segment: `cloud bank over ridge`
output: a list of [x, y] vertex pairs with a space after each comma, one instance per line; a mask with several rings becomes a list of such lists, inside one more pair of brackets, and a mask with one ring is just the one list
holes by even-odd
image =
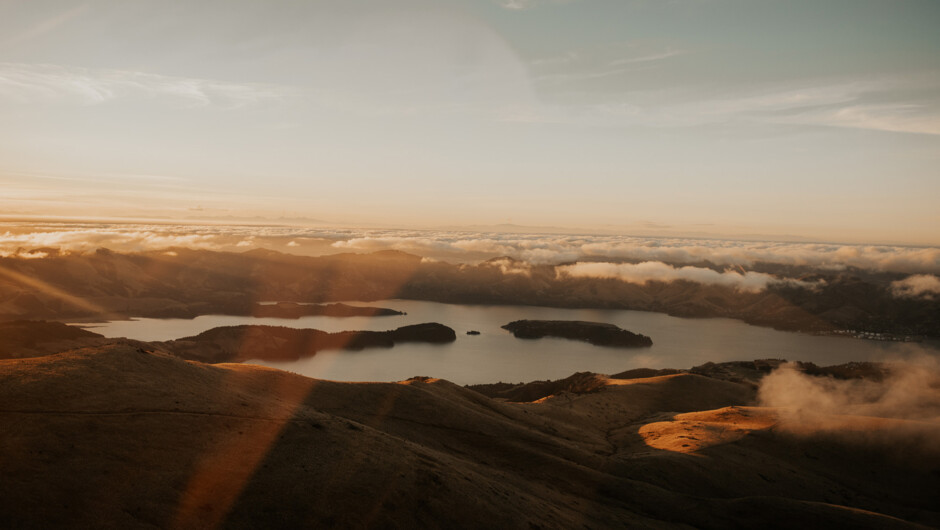
[[914, 298], [921, 297], [929, 299], [933, 299], [940, 295], [940, 278], [934, 275], [913, 275], [901, 280], [892, 282], [891, 287], [895, 296], [903, 298]]
[[260, 248], [311, 256], [346, 252], [403, 251], [434, 260], [472, 264], [495, 258], [512, 258], [497, 264], [506, 274], [527, 274], [532, 266], [554, 266], [558, 277], [581, 278], [613, 278], [630, 283], [688, 281], [708, 285], [720, 285], [746, 292], [757, 292], [779, 283], [804, 288], [819, 287], [820, 281], [788, 278], [751, 268], [762, 263], [806, 267], [835, 273], [852, 267], [869, 271], [911, 275], [891, 283], [891, 291], [897, 298], [932, 298], [940, 296], [940, 248], [679, 238], [667, 238], [603, 235], [519, 234], [508, 233], [342, 228], [331, 227], [317, 228], [269, 225], [70, 223], [0, 223], [0, 257], [43, 258], [50, 253], [46, 249], [56, 249], [60, 252], [89, 252], [102, 247], [124, 252], [162, 250], [171, 247], [240, 252]]
[[662, 282], [685, 281], [709, 285], [720, 285], [746, 292], [759, 292], [774, 284], [785, 283], [806, 288], [814, 287], [813, 283], [789, 279], [781, 279], [769, 274], [749, 271], [741, 272], [730, 270], [719, 272], [707, 268], [688, 266], [676, 267], [660, 262], [649, 261], [636, 264], [620, 264], [601, 262], [587, 263], [581, 262], [571, 265], [556, 266], [557, 274], [561, 277], [586, 278], [604, 278], [617, 279], [628, 283], [643, 284], [653, 281]]

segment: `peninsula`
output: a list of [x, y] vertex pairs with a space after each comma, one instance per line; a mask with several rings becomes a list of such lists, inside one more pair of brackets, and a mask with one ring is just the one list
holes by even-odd
[[353, 306], [343, 303], [321, 304], [307, 304], [285, 301], [267, 304], [255, 303], [250, 316], [289, 319], [298, 319], [305, 316], [353, 317], [397, 316], [404, 315], [404, 312], [386, 308], [361, 306]]

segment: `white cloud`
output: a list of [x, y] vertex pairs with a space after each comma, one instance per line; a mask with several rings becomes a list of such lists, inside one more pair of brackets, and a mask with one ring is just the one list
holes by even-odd
[[212, 247], [212, 236], [200, 234], [187, 234], [138, 229], [126, 231], [125, 230], [106, 229], [77, 229], [61, 231], [37, 231], [25, 233], [6, 232], [0, 235], [0, 251], [16, 253], [20, 248], [56, 248], [62, 251], [88, 251], [103, 247], [126, 251], [139, 251], [173, 247], [204, 248]]
[[934, 275], [913, 275], [901, 280], [892, 282], [891, 286], [892, 292], [896, 297], [909, 298], [915, 298], [920, 297], [933, 300], [935, 296], [940, 295], [940, 278]]
[[285, 88], [259, 84], [237, 83], [195, 78], [173, 77], [137, 71], [106, 69], [95, 69], [45, 64], [0, 63], [0, 98], [17, 103], [44, 101], [69, 102], [84, 105], [96, 105], [120, 99], [144, 99], [159, 98], [181, 107], [198, 107], [215, 106], [225, 108], [237, 108], [283, 97], [289, 92]]
[[[936, 92], [940, 82], [932, 80], [898, 78], [894, 79], [840, 81], [819, 80], [814, 83], [775, 85], [753, 88], [730, 95], [711, 96], [681, 88], [658, 90], [654, 92], [626, 92], [616, 101], [592, 106], [589, 114], [580, 113], [577, 120], [668, 128], [733, 123], [808, 125], [936, 135], [940, 133], [940, 104], [933, 95], [923, 99], [906, 99], [898, 95], [910, 92]], [[537, 81], [566, 81], [613, 76], [631, 72], [630, 63], [637, 67], [644, 62], [642, 57], [637, 60], [625, 59], [585, 72], [567, 72], [542, 76]], [[649, 60], [674, 56], [681, 52], [664, 55], [651, 54]]]
[[531, 275], [531, 266], [527, 263], [505, 258], [501, 258], [503, 259], [491, 260], [484, 264], [488, 266], [498, 267], [502, 274], [529, 276]]
[[[652, 281], [668, 283], [675, 281], [686, 281], [709, 285], [720, 285], [747, 292], [758, 292], [764, 290], [770, 284], [783, 282], [794, 283], [793, 280], [781, 280], [772, 275], [763, 273], [749, 272], [740, 273], [736, 271], [728, 270], [721, 272], [706, 268], [687, 266], [677, 268], [661, 262], [644, 262], [636, 264], [593, 263], [579, 263], [556, 267], [556, 271], [559, 277], [586, 278], [604, 278], [617, 279], [628, 283], [645, 284]], [[804, 282], [795, 282], [807, 287], [812, 285]]]
[[911, 419], [940, 423], [940, 366], [935, 358], [925, 357], [916, 357], [906, 360], [886, 363], [888, 374], [883, 381], [861, 380], [842, 380], [829, 377], [812, 377], [799, 372], [791, 365], [783, 365], [762, 380], [759, 390], [760, 405], [779, 409], [782, 417], [809, 426], [814, 418], [825, 420], [822, 415], [859, 415], [873, 417]]
[[899, 103], [882, 105], [852, 105], [830, 110], [806, 112], [781, 121], [799, 123], [811, 123], [830, 126], [895, 132], [940, 135], [940, 115], [937, 111], [923, 105]]
[[[450, 259], [480, 260], [501, 256], [506, 256], [536, 264], [557, 264], [587, 259], [610, 259], [640, 261], [658, 261], [679, 264], [693, 264], [707, 261], [722, 266], [751, 266], [758, 262], [817, 267], [829, 270], [841, 270], [847, 267], [913, 273], [940, 273], [940, 248], [779, 242], [618, 236], [521, 235], [515, 234], [436, 232], [407, 233], [374, 231], [338, 241], [332, 245], [338, 249], [368, 251], [393, 249], [420, 254], [449, 254]], [[330, 237], [344, 237], [338, 234]]]
[[671, 49], [665, 51], [638, 56], [619, 59], [610, 62], [610, 66], [615, 66], [648, 62], [657, 61], [689, 53], [686, 50]]
[[558, 4], [569, 3], [576, 0], [495, 0], [497, 4], [506, 9], [513, 10], [524, 10], [547, 4]]
[[[103, 246], [117, 250], [149, 250], [175, 246], [222, 249], [245, 249], [264, 245], [273, 240], [282, 246], [309, 239], [333, 241], [331, 245], [336, 252], [398, 250], [450, 262], [477, 262], [499, 257], [507, 257], [533, 265], [558, 265], [576, 262], [655, 262], [697, 266], [706, 261], [723, 268], [750, 267], [762, 262], [838, 271], [851, 267], [868, 270], [900, 272], [917, 275], [940, 275], [940, 248], [806, 243], [602, 235], [565, 235], [406, 230], [380, 230], [270, 226], [32, 223], [21, 227], [16, 223], [1, 223], [0, 228], [0, 252], [12, 253], [21, 248], [57, 247], [62, 250], [87, 251]], [[914, 280], [903, 280], [896, 292], [915, 292]]]

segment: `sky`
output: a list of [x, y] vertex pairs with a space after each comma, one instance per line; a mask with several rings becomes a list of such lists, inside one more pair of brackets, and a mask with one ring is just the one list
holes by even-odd
[[428, 228], [510, 224], [639, 234], [798, 237], [819, 241], [940, 245], [940, 4], [934, 0], [396, 0], [292, 1], [200, 0], [172, 3], [155, 0], [28, 1], [0, 0], [0, 210], [6, 216], [128, 216], [152, 218], [303, 218], [337, 224]]

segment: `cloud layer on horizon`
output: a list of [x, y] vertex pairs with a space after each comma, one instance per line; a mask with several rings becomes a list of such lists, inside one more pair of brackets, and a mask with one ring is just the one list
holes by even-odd
[[[343, 228], [311, 228], [284, 226], [136, 224], [102, 223], [9, 223], [0, 223], [0, 257], [44, 247], [53, 247], [63, 251], [87, 252], [103, 246], [118, 251], [158, 250], [173, 246], [217, 250], [248, 250], [261, 247], [294, 253], [309, 253], [316, 242], [316, 254], [397, 250], [445, 261], [473, 263], [497, 257], [508, 257], [534, 265], [569, 265], [576, 262], [659, 262], [680, 267], [688, 265], [700, 267], [706, 262], [718, 267], [748, 269], [761, 262], [837, 271], [852, 267], [874, 271], [886, 271], [916, 275], [940, 275], [940, 248], [812, 243], [599, 235], [569, 235]], [[929, 278], [915, 278], [895, 286], [898, 295], [935, 293]]]
[[353, 251], [399, 250], [419, 254], [439, 253], [452, 254], [451, 258], [463, 255], [468, 260], [505, 256], [535, 264], [562, 264], [580, 260], [602, 259], [606, 260], [657, 261], [678, 264], [695, 264], [707, 261], [716, 265], [750, 267], [759, 262], [816, 267], [828, 270], [843, 270], [850, 266], [868, 270], [913, 273], [940, 273], [940, 248], [818, 243], [796, 243], [786, 242], [592, 235], [534, 235], [485, 233], [372, 231], [372, 232], [333, 243], [334, 248]]

